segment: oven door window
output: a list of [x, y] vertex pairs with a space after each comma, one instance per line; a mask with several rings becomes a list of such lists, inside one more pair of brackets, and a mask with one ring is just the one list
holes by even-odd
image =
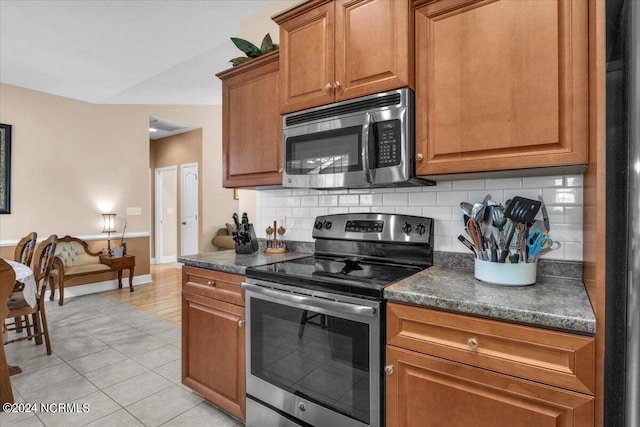
[[291, 175], [336, 174], [363, 170], [362, 159], [362, 126], [355, 126], [305, 135], [289, 137], [286, 140], [286, 172]]
[[354, 321], [253, 298], [251, 304], [251, 374], [279, 388], [365, 423], [369, 423], [370, 416], [369, 357], [369, 325]]

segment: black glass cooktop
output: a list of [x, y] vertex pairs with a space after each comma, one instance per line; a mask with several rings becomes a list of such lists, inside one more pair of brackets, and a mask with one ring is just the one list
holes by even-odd
[[393, 264], [368, 260], [357, 257], [340, 257], [320, 256], [316, 255], [257, 267], [250, 267], [246, 269], [246, 277], [264, 280], [292, 286], [296, 286], [328, 292], [337, 292], [348, 295], [367, 297], [377, 299], [382, 299], [383, 291], [385, 287], [422, 270], [424, 268], [408, 265]]

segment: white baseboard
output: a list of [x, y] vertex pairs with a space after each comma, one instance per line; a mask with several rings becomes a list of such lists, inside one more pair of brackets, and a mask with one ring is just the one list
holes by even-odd
[[[118, 289], [118, 281], [116, 279], [106, 281], [80, 285], [69, 287], [64, 289], [65, 299], [72, 297], [74, 297], [102, 292], [111, 290]], [[146, 274], [144, 275], [134, 276], [133, 282], [133, 286], [152, 282], [152, 278], [150, 274]], [[123, 289], [128, 290], [129, 284], [129, 279], [124, 277], [122, 279]], [[56, 291], [55, 299], [59, 301], [59, 291]]]
[[155, 258], [156, 262], [156, 264], [161, 264], [173, 262], [177, 262], [177, 255], [173, 255], [171, 256], [167, 256], [160, 258]]

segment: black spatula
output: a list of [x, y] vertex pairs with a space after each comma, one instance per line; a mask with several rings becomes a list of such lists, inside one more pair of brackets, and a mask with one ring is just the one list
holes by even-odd
[[504, 247], [500, 256], [499, 262], [504, 263], [509, 253], [509, 248], [516, 228], [514, 224], [521, 223], [528, 223], [533, 221], [542, 203], [539, 201], [516, 196], [509, 203], [505, 211], [505, 216], [513, 221], [514, 226], [511, 229]]

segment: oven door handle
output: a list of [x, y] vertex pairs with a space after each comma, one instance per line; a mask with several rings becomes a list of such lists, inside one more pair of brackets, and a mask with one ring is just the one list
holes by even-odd
[[288, 302], [296, 304], [302, 304], [344, 313], [358, 315], [373, 317], [376, 313], [376, 309], [372, 307], [345, 303], [324, 299], [293, 294], [270, 289], [244, 282], [240, 285], [246, 290], [261, 295], [279, 299]]

